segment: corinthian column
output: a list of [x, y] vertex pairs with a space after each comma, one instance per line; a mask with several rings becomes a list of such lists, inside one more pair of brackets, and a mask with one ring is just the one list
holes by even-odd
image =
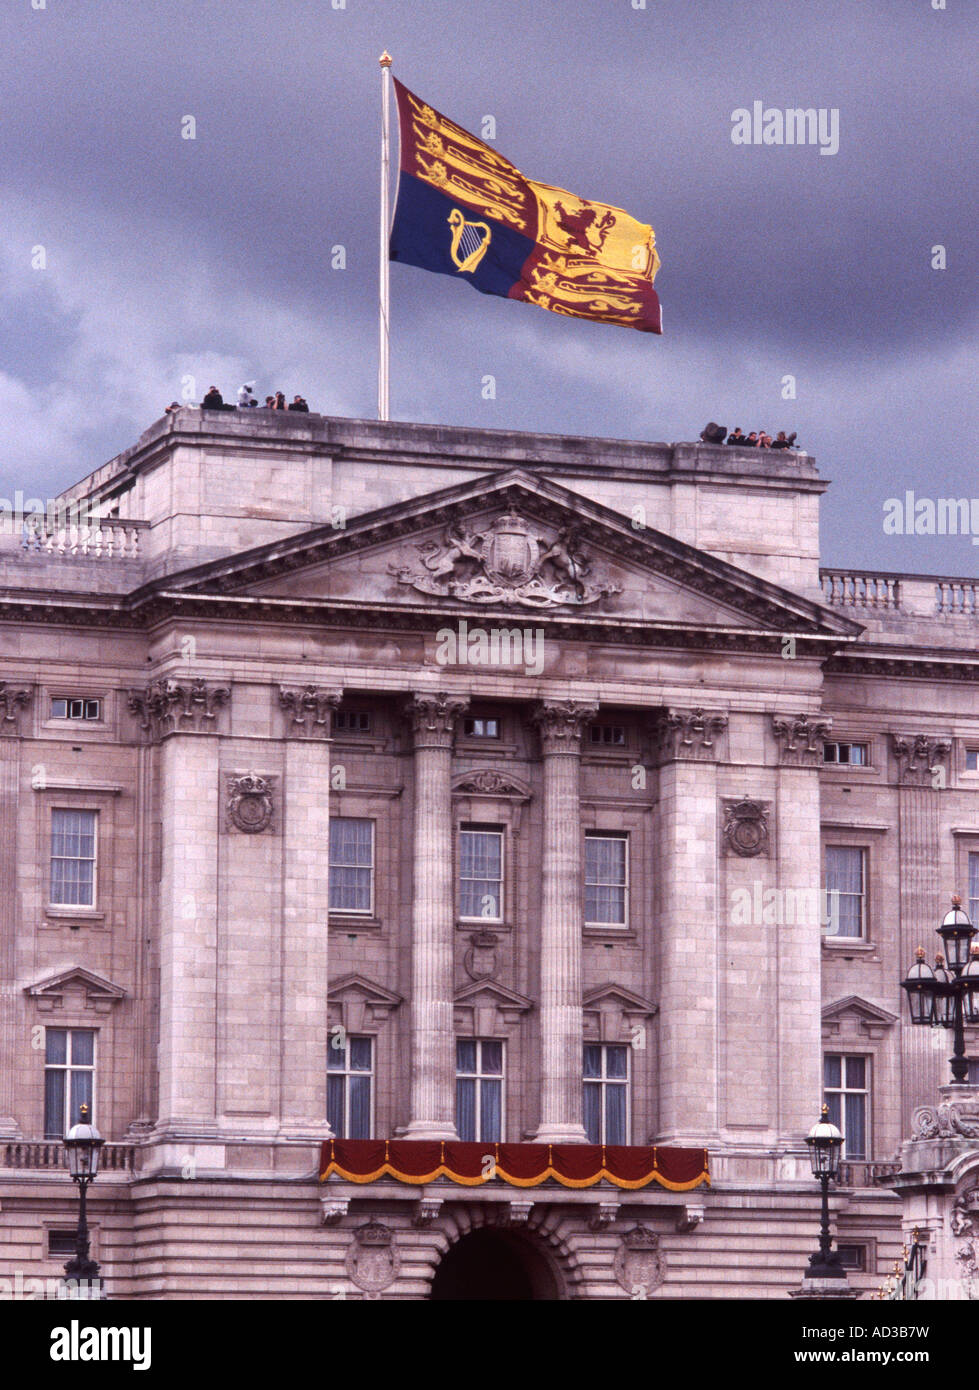
[[581, 737], [584, 724], [594, 716], [598, 707], [573, 701], [547, 702], [539, 706], [533, 718], [540, 730], [544, 770], [540, 1012], [542, 1056], [541, 1075], [541, 1121], [534, 1140], [540, 1143], [585, 1142], [582, 1088], [583, 1040], [582, 988], [583, 873], [579, 789]]
[[404, 1137], [423, 1139], [457, 1139], [454, 1120], [455, 1075], [453, 1005], [453, 941], [455, 914], [451, 804], [451, 755], [455, 721], [468, 704], [468, 699], [440, 694], [414, 694], [405, 710], [414, 736], [414, 833], [413, 872], [410, 1120]]

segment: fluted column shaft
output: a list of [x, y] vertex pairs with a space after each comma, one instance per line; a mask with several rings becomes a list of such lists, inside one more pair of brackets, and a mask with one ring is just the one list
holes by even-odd
[[539, 727], [543, 757], [543, 838], [540, 1007], [541, 1045], [541, 1121], [534, 1140], [541, 1143], [584, 1142], [582, 1079], [583, 1049], [582, 970], [583, 897], [582, 832], [580, 818], [579, 780], [582, 731], [585, 723], [596, 713], [596, 706], [567, 701], [543, 703], [533, 716]]
[[406, 711], [414, 736], [414, 822], [413, 871], [410, 1119], [404, 1135], [409, 1138], [456, 1139], [453, 974], [453, 943], [455, 916], [451, 800], [451, 756], [455, 722], [469, 701], [443, 694], [413, 696]]

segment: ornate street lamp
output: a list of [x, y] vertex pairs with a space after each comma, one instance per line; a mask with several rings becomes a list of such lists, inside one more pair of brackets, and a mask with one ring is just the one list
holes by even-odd
[[960, 896], [953, 896], [951, 908], [937, 929], [945, 947], [945, 955], [937, 955], [934, 971], [926, 965], [924, 948], [917, 949], [915, 962], [901, 984], [907, 995], [911, 1023], [945, 1027], [954, 1031], [953, 1056], [950, 1060], [954, 1082], [961, 1084], [967, 1081], [968, 1065], [965, 1053], [964, 1024], [979, 1023], [979, 946], [971, 945], [977, 930], [962, 908]]
[[841, 1151], [844, 1142], [842, 1132], [828, 1120], [828, 1106], [823, 1105], [821, 1120], [811, 1129], [806, 1139], [813, 1174], [821, 1182], [822, 1196], [819, 1249], [811, 1255], [805, 1278], [846, 1280], [846, 1273], [837, 1250], [832, 1249], [829, 1220], [828, 1188], [830, 1182], [838, 1177]]
[[71, 1127], [63, 1142], [67, 1153], [69, 1170], [73, 1181], [78, 1184], [80, 1202], [76, 1241], [76, 1254], [65, 1266], [65, 1274], [68, 1279], [83, 1281], [98, 1288], [100, 1265], [90, 1258], [90, 1244], [86, 1208], [86, 1188], [97, 1176], [100, 1153], [104, 1140], [96, 1127], [88, 1122], [89, 1106], [81, 1104], [79, 1123]]

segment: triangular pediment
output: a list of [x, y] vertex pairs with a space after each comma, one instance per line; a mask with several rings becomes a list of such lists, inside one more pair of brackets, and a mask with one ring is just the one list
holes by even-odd
[[358, 994], [372, 1006], [380, 1006], [392, 1009], [402, 1002], [402, 997], [356, 973], [351, 973], [336, 979], [329, 987], [328, 997], [331, 1002], [337, 1002]]
[[25, 988], [25, 994], [38, 1000], [38, 1007], [45, 1011], [61, 1010], [64, 1006], [65, 996], [73, 993], [80, 997], [85, 1008], [103, 1012], [128, 995], [125, 988], [94, 972], [79, 966], [70, 966], [53, 974], [41, 977]]
[[634, 530], [629, 518], [549, 480], [514, 469], [350, 518], [343, 527], [321, 526], [295, 536], [168, 577], [160, 586], [186, 611], [197, 598], [210, 605], [223, 598], [232, 611], [236, 598], [285, 618], [311, 610], [354, 623], [431, 626], [433, 617], [506, 619], [513, 622], [573, 624], [604, 640], [633, 633], [632, 640], [650, 640], [651, 634], [696, 629], [737, 639], [783, 633], [852, 639], [863, 629], [851, 620], [650, 527]]
[[890, 1028], [899, 1021], [898, 1016], [859, 996], [851, 995], [824, 1006], [821, 1012], [823, 1025], [837, 1032], [842, 1024], [854, 1025], [861, 1031], [874, 1034]]
[[616, 1009], [625, 1014], [638, 1014], [651, 1017], [657, 1014], [659, 1006], [623, 986], [610, 982], [587, 990], [583, 996], [583, 1008], [588, 1011], [600, 1010], [604, 1007]]
[[456, 990], [453, 998], [457, 1005], [490, 1006], [518, 1010], [522, 1012], [530, 1010], [533, 1006], [533, 1002], [516, 991], [495, 981], [484, 980], [471, 983]]

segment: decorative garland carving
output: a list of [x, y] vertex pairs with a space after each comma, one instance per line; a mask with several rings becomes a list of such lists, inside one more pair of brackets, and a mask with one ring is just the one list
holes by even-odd
[[943, 1102], [936, 1106], [923, 1106], [915, 1110], [912, 1122], [915, 1139], [956, 1138], [979, 1138], [979, 1102]]

